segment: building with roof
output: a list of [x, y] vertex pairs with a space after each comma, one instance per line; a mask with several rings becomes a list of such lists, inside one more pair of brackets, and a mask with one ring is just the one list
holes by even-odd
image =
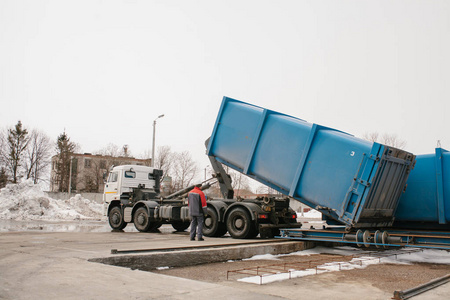
[[[104, 187], [104, 181], [109, 170], [112, 166], [125, 165], [140, 165], [151, 166], [151, 159], [137, 159], [133, 157], [116, 157], [100, 155], [95, 155], [88, 153], [80, 154], [76, 153], [71, 156], [71, 176], [70, 183], [72, 192], [96, 192], [103, 193]], [[60, 185], [58, 173], [57, 174], [59, 157], [60, 156], [56, 155], [52, 157], [50, 184], [50, 191], [57, 193]]]

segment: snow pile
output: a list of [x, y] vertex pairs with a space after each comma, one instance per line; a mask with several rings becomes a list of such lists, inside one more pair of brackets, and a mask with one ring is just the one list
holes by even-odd
[[97, 219], [101, 219], [103, 212], [103, 205], [89, 200], [82, 197], [78, 194], [67, 200], [57, 200], [49, 197], [41, 190], [39, 186], [34, 184], [30, 179], [18, 184], [9, 184], [4, 188], [0, 190], [0, 219], [25, 220], [47, 220], [51, 221], [66, 220]]
[[283, 255], [264, 254], [262, 255], [256, 255], [250, 258], [242, 259], [243, 261], [252, 260], [279, 260], [278, 256], [279, 257]]
[[297, 218], [307, 218], [316, 219], [320, 219], [322, 218], [322, 214], [319, 211], [312, 209], [307, 212], [298, 212], [297, 214]]
[[383, 258], [384, 263], [410, 264], [413, 263], [424, 263], [441, 264], [450, 265], [450, 252], [445, 250], [433, 249], [422, 249], [421, 252], [408, 253], [397, 255], [397, 258], [391, 257]]
[[356, 255], [365, 253], [365, 251], [359, 248], [351, 247], [351, 246], [329, 247], [317, 246], [315, 247], [310, 249], [304, 250], [299, 251], [288, 254], [276, 255], [279, 256], [295, 255], [304, 256], [308, 256], [316, 254], [329, 254], [347, 256]]

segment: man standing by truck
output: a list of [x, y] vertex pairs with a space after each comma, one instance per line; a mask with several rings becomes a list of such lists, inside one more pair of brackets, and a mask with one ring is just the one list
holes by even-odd
[[189, 214], [191, 218], [190, 231], [190, 240], [194, 241], [197, 234], [198, 238], [198, 241], [204, 241], [202, 232], [203, 228], [204, 217], [207, 213], [207, 208], [206, 199], [204, 193], [198, 188], [202, 185], [196, 185], [188, 194], [188, 198]]

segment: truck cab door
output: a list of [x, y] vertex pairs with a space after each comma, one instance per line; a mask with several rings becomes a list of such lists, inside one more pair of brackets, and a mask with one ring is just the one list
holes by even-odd
[[104, 198], [106, 203], [110, 203], [112, 200], [119, 199], [120, 197], [120, 191], [118, 190], [119, 184], [118, 185], [119, 172], [117, 171], [112, 171], [114, 172], [110, 172], [108, 179], [105, 185], [104, 194]]

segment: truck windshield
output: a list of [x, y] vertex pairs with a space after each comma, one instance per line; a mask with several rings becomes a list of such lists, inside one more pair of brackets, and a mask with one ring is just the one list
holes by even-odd
[[108, 182], [117, 182], [118, 177], [118, 173], [116, 172], [111, 172], [109, 175]]

